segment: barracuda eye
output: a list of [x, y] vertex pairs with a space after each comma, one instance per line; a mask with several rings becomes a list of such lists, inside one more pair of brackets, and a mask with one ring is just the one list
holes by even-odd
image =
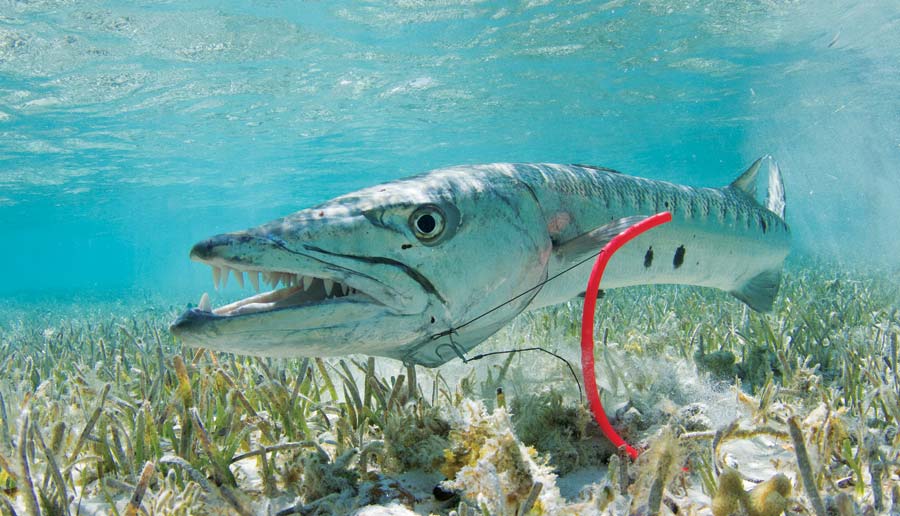
[[417, 238], [426, 243], [432, 243], [442, 235], [446, 226], [446, 219], [442, 211], [436, 205], [425, 205], [415, 210], [409, 218], [409, 223], [410, 227]]

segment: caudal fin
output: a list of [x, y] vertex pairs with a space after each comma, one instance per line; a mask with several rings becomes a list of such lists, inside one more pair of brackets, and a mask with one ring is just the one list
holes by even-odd
[[767, 156], [769, 163], [769, 170], [768, 187], [766, 203], [766, 208], [776, 214], [784, 220], [785, 216], [786, 199], [783, 181], [780, 169], [777, 163], [771, 156]]
[[731, 183], [729, 187], [744, 193], [758, 202], [757, 196], [758, 174], [761, 166], [765, 161], [768, 165], [767, 194], [765, 204], [766, 208], [784, 219], [786, 202], [783, 181], [779, 166], [772, 156], [765, 155], [754, 162], [744, 173]]
[[754, 310], [761, 312], [770, 312], [773, 307], [774, 301], [779, 289], [781, 278], [781, 270], [777, 269], [762, 272], [746, 282], [737, 289], [729, 292], [734, 296], [748, 305]]
[[[736, 190], [746, 195], [762, 206], [757, 197], [758, 174], [763, 164], [767, 163], [767, 193], [764, 207], [779, 217], [784, 220], [786, 202], [782, 176], [778, 165], [770, 155], [765, 155], [754, 162], [745, 172], [729, 185], [729, 188]], [[767, 312], [772, 310], [774, 301], [779, 289], [781, 278], [781, 272], [780, 268], [767, 270], [751, 278], [730, 293], [756, 311]]]

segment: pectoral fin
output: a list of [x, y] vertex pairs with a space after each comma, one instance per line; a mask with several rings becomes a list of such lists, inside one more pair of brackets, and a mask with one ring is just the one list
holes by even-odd
[[556, 245], [553, 250], [562, 264], [573, 264], [598, 253], [612, 239], [631, 226], [648, 217], [642, 215], [621, 218], [583, 234]]

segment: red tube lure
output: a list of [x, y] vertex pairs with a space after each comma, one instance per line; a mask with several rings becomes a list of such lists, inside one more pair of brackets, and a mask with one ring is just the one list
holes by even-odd
[[668, 212], [662, 212], [647, 218], [631, 226], [615, 237], [605, 245], [599, 254], [594, 264], [587, 286], [584, 301], [581, 332], [582, 368], [585, 387], [591, 410], [605, 436], [618, 448], [624, 447], [629, 456], [634, 460], [640, 453], [623, 440], [608, 421], [599, 396], [595, 374], [594, 339], [593, 331], [596, 302], [602, 276], [611, 256], [629, 241], [644, 232], [657, 226], [671, 221], [673, 216]]

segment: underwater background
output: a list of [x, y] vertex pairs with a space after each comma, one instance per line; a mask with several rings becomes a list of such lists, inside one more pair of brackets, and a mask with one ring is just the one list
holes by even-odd
[[[750, 514], [900, 514], [900, 87], [900, 4], [893, 0], [555, 1], [410, 0], [357, 2], [0, 0], [0, 323], [0, 514], [218, 514], [491, 515]], [[166, 330], [175, 315], [209, 291], [214, 307], [241, 295], [236, 283], [214, 292], [208, 269], [187, 259], [192, 244], [210, 235], [251, 227], [359, 188], [449, 165], [500, 162], [591, 163], [639, 176], [698, 186], [726, 186], [760, 155], [775, 157], [784, 176], [792, 249], [773, 313], [756, 314], [723, 292], [691, 287], [652, 286], [610, 290], [598, 305], [595, 349], [601, 397], [615, 427], [643, 453], [632, 463], [601, 436], [583, 402], [578, 373], [548, 355], [520, 353], [429, 369], [361, 356], [275, 360], [186, 348]], [[477, 349], [480, 353], [539, 345], [576, 364], [581, 300], [523, 314]]]
[[153, 293], [184, 304], [209, 287], [209, 271], [187, 259], [189, 247], [204, 236], [249, 227], [358, 188], [443, 166], [504, 161], [598, 164], [641, 176], [701, 186], [726, 185], [759, 156], [771, 153], [783, 168], [795, 251], [851, 264], [897, 265], [900, 175], [900, 5], [891, 0], [760, 1], [458, 2], [209, 2], [1, 1], [0, 6], [0, 259], [0, 297], [26, 301], [36, 296], [86, 294], [127, 298]]

